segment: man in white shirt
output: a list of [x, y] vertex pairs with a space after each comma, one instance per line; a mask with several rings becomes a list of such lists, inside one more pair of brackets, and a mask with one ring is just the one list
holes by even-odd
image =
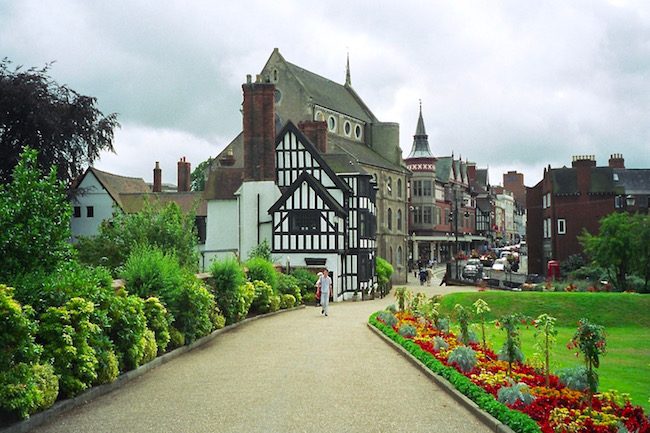
[[329, 295], [332, 285], [332, 281], [330, 277], [327, 269], [323, 269], [323, 275], [319, 278], [321, 296], [320, 297], [320, 301], [322, 308], [321, 314], [328, 316]]

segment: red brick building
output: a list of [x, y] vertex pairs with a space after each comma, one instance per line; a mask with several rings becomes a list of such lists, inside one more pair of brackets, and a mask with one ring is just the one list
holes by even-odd
[[535, 186], [527, 189], [526, 200], [528, 219], [527, 224], [528, 264], [530, 273], [545, 274], [548, 260], [556, 260], [563, 261], [573, 254], [581, 254], [583, 250], [578, 237], [585, 229], [591, 233], [598, 233], [600, 219], [615, 211], [648, 212], [648, 198], [650, 194], [650, 169], [626, 169], [622, 154], [613, 154], [607, 167], [597, 167], [594, 156], [574, 156], [571, 168], [564, 167], [554, 169], [550, 167], [544, 169], [543, 179]]

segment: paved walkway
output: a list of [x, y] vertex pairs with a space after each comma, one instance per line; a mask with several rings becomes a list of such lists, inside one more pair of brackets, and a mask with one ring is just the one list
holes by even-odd
[[[251, 322], [222, 335], [203, 346], [155, 369], [118, 390], [62, 415], [34, 431], [79, 433], [124, 432], [457, 432], [486, 433], [490, 430], [411, 364], [368, 329], [366, 324], [369, 314], [394, 302], [392, 294], [382, 300], [331, 304], [329, 317], [322, 317], [319, 309], [313, 306]], [[434, 293], [472, 288], [441, 287], [436, 284], [429, 287], [412, 286], [413, 290]]]

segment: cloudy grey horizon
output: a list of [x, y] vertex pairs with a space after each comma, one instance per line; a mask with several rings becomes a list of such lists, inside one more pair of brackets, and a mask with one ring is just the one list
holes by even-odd
[[16, 65], [40, 67], [55, 60], [49, 72], [54, 80], [84, 94], [96, 97], [103, 114], [116, 112], [122, 126], [115, 134], [115, 154], [103, 153], [96, 167], [119, 175], [141, 177], [150, 182], [155, 161], [161, 161], [164, 183], [176, 183], [176, 162], [184, 155], [194, 166], [211, 156], [216, 156], [241, 130], [241, 87], [246, 75], [259, 73], [275, 46], [288, 61], [334, 81], [344, 83], [346, 55], [350, 54], [352, 86], [380, 120], [400, 123], [400, 144], [405, 158], [410, 153], [420, 101], [432, 152], [437, 156], [455, 155], [489, 169], [491, 183], [500, 184], [503, 173], [513, 169], [525, 174], [525, 185], [532, 186], [541, 179], [544, 167], [570, 166], [572, 155], [594, 155], [599, 165], [606, 165], [610, 154], [623, 153], [627, 168], [650, 168], [650, 3], [642, 1], [511, 1], [491, 2], [455, 1], [357, 2], [333, 1], [306, 5], [295, 0], [234, 2], [122, 1], [109, 2], [10, 0], [0, 3], [0, 57], [7, 57]]

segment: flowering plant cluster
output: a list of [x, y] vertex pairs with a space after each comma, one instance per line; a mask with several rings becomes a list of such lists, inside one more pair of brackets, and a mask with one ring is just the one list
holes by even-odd
[[[471, 342], [466, 345], [475, 352], [476, 362], [472, 368], [466, 371], [459, 367], [456, 357], [449, 357], [457, 348], [463, 346], [458, 337], [447, 330], [441, 331], [429, 321], [414, 315], [410, 310], [396, 313], [397, 323], [391, 326], [383, 323], [380, 316], [371, 315], [371, 323], [375, 320], [375, 325], [416, 355], [433, 371], [447, 377], [461, 375], [496, 399], [500, 390], [517, 382], [532, 397], [504, 404], [512, 410], [521, 412], [537, 423], [542, 433], [615, 433], [622, 431], [650, 433], [650, 422], [640, 407], [631, 405], [629, 398], [616, 393], [593, 394], [570, 389], [561, 384], [557, 376], [541, 374], [528, 364], [518, 361], [501, 360], [493, 350], [481, 344]], [[465, 385], [461, 391], [478, 402], [480, 407], [494, 409], [494, 403], [485, 403], [482, 393], [472, 391]], [[416, 331], [414, 336], [405, 338], [395, 334], [404, 325], [411, 325]], [[536, 431], [522, 428], [511, 425], [517, 431]], [[452, 368], [458, 371], [453, 373], [446, 371]]]

